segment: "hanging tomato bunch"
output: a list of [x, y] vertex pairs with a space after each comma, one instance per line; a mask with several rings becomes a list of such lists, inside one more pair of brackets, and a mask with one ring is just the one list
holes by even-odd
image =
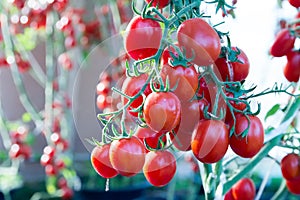
[[[242, 178], [249, 172], [250, 168], [243, 170], [223, 185], [220, 179], [222, 173], [223, 159], [229, 148], [239, 157], [253, 159], [249, 166], [257, 165], [256, 157], [263, 155], [262, 159], [278, 143], [278, 138], [270, 143], [271, 147], [265, 144], [265, 131], [262, 123], [258, 116], [261, 107], [250, 104], [252, 98], [271, 93], [285, 93], [295, 97], [300, 96], [290, 92], [286, 89], [275, 87], [254, 95], [255, 86], [248, 88], [244, 84], [249, 73], [250, 67], [249, 59], [244, 51], [238, 47], [232, 46], [229, 35], [218, 30], [218, 24], [212, 25], [205, 13], [201, 9], [202, 4], [216, 6], [216, 13], [220, 10], [224, 13], [229, 9], [233, 9], [234, 1], [231, 6], [223, 1], [204, 2], [200, 1], [154, 1], [146, 1], [141, 11], [137, 9], [133, 0], [132, 5], [135, 15], [129, 22], [124, 33], [124, 47], [127, 60], [121, 60], [121, 65], [126, 67], [126, 77], [120, 86], [111, 87], [107, 80], [107, 74], [104, 74], [97, 86], [97, 106], [102, 112], [98, 114], [98, 118], [102, 125], [102, 133], [101, 142], [95, 139], [91, 141], [95, 146], [91, 156], [91, 161], [94, 168], [103, 178], [111, 178], [119, 175], [131, 177], [142, 171], [148, 182], [157, 187], [165, 186], [172, 180], [176, 171], [176, 160], [177, 152], [191, 151], [196, 159], [201, 163], [205, 169], [202, 178], [205, 194], [208, 199], [214, 198], [218, 187], [222, 187], [222, 194], [228, 193], [234, 199], [240, 199], [243, 193], [248, 193], [248, 199], [253, 199], [255, 195], [255, 185], [251, 179], [244, 179], [237, 183]], [[278, 56], [288, 55], [292, 68], [298, 67], [297, 52], [292, 50], [296, 37], [285, 30], [282, 41], [276, 41], [271, 49], [271, 54]], [[113, 100], [107, 96], [108, 91], [119, 96], [121, 100], [119, 106], [113, 106]]]

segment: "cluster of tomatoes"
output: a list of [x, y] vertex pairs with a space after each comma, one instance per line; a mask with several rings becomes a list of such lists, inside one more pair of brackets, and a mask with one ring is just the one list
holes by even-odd
[[22, 126], [20, 126], [16, 131], [12, 131], [10, 135], [12, 143], [9, 153], [10, 158], [15, 159], [24, 158], [22, 159], [28, 160], [31, 156], [32, 152], [31, 147], [27, 144], [26, 143], [26, 139], [28, 135], [28, 130], [26, 127]]
[[[131, 67], [127, 65], [126, 71], [128, 75], [118, 93], [121, 94], [122, 107], [117, 111], [100, 114], [100, 121], [106, 126], [102, 142], [95, 141], [96, 145], [91, 153], [91, 161], [94, 168], [102, 177], [111, 178], [119, 174], [125, 176], [133, 176], [142, 170], [147, 180], [154, 186], [164, 186], [172, 179], [176, 171], [176, 156], [168, 147], [181, 151], [192, 151], [194, 155], [201, 163], [216, 163], [222, 159], [230, 145], [234, 152], [243, 158], [250, 158], [257, 154], [263, 145], [264, 139], [264, 130], [260, 119], [251, 113], [248, 102], [242, 99], [245, 95], [237, 85], [245, 80], [249, 72], [249, 62], [247, 56], [239, 47], [221, 46], [221, 34], [202, 18], [198, 17], [183, 20], [178, 26], [174, 41], [165, 43], [164, 35], [166, 30], [162, 28], [159, 18], [167, 25], [172, 22], [172, 16], [169, 20], [162, 16], [146, 17], [138, 15], [131, 19], [124, 34], [124, 44], [127, 55], [136, 62]], [[106, 133], [108, 122], [113, 121], [119, 113], [123, 115], [122, 120], [130, 119], [136, 126], [127, 133], [126, 124], [121, 122], [121, 133], [112, 125], [113, 136]], [[108, 91], [109, 84], [104, 84], [106, 80], [101, 80], [97, 87], [98, 95]], [[169, 1], [151, 1], [152, 5], [162, 8], [168, 5]], [[104, 109], [108, 104], [99, 103], [98, 96], [97, 101], [98, 108]]]
[[300, 181], [300, 157], [299, 155], [294, 153], [289, 153], [291, 154], [287, 154], [281, 161], [281, 169], [282, 175], [286, 181], [286, 185], [289, 191], [294, 194], [299, 195], [300, 193], [300, 187], [299, 189]]
[[[15, 54], [16, 64], [20, 73], [23, 73], [29, 71], [31, 69], [31, 65], [30, 64], [27, 60], [23, 59], [21, 55], [17, 52], [15, 52]], [[8, 67], [10, 66], [6, 59], [7, 58], [0, 58], [0, 68], [3, 67]]]
[[[297, 50], [297, 47], [295, 45], [296, 39], [297, 41], [300, 36], [300, 32], [299, 31], [300, 27], [300, 23], [298, 22], [300, 18], [300, 12], [298, 12], [294, 19], [291, 23], [282, 23], [282, 28], [277, 34], [275, 40], [272, 45], [270, 49], [270, 54], [275, 57], [281, 57], [285, 56], [287, 60], [287, 62], [285, 66], [283, 71], [286, 78], [289, 82], [298, 82], [300, 75], [300, 55], [299, 46]], [[289, 0], [290, 5], [293, 6], [298, 9], [300, 5], [299, 1], [291, 0]]]

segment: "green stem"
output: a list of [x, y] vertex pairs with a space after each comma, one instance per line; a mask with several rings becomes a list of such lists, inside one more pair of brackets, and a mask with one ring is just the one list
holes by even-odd
[[16, 63], [16, 58], [13, 49], [13, 44], [10, 32], [9, 33], [8, 19], [8, 15], [4, 10], [1, 15], [1, 25], [3, 38], [5, 46], [5, 53], [6, 57], [8, 60], [11, 67], [11, 70], [14, 83], [18, 91], [20, 101], [24, 107], [26, 111], [30, 114], [32, 119], [36, 122], [41, 122], [42, 118], [35, 108], [27, 95], [26, 89], [25, 89], [23, 80], [19, 72], [18, 67]]
[[281, 183], [277, 191], [273, 196], [271, 199], [271, 200], [275, 200], [282, 199], [282, 198], [286, 193], [287, 192], [286, 183], [285, 179], [282, 179]]
[[52, 106], [54, 97], [53, 90], [53, 83], [55, 70], [54, 69], [54, 50], [53, 39], [54, 33], [53, 28], [54, 20], [54, 16], [52, 12], [47, 13], [46, 32], [47, 37], [46, 42], [46, 73], [45, 94], [45, 120], [44, 122], [46, 130], [46, 136], [50, 136], [52, 130], [51, 129], [53, 121], [53, 108]]

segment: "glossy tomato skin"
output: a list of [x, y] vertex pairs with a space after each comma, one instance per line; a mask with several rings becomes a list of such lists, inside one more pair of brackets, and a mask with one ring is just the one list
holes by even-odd
[[224, 199], [225, 200], [235, 200], [232, 193], [232, 189], [231, 189], [225, 194]]
[[[214, 70], [216, 74], [220, 74], [222, 81], [240, 81], [244, 80], [248, 76], [250, 67], [249, 59], [243, 50], [239, 49], [241, 53], [237, 55], [238, 62], [232, 62], [228, 61], [225, 57], [218, 58], [215, 62]], [[231, 48], [235, 51], [237, 51], [236, 47]]]
[[280, 164], [282, 174], [285, 179], [288, 180], [300, 179], [300, 156], [294, 153], [289, 153], [291, 154], [287, 154], [281, 161], [281, 166]]
[[213, 64], [216, 59], [217, 59], [219, 55], [221, 50], [221, 46], [220, 39], [217, 33], [207, 22], [202, 19], [198, 18], [192, 18], [194, 19], [189, 19], [185, 21], [179, 26], [177, 34], [178, 43], [181, 48], [186, 50], [186, 54], [187, 58], [195, 58], [192, 62], [200, 66], [205, 66]]
[[284, 75], [288, 81], [293, 82], [298, 82], [300, 74], [300, 52], [298, 51], [292, 51], [288, 53], [287, 54], [287, 63], [284, 68]]
[[181, 114], [181, 106], [180, 101], [176, 95], [174, 93], [170, 92], [154, 92], [150, 94], [149, 94], [146, 99], [144, 105], [143, 115], [147, 125], [153, 130], [157, 132], [161, 132], [165, 133], [170, 131], [176, 127], [179, 123]]
[[300, 1], [298, 0], [288, 0], [288, 1], [293, 7], [298, 8], [300, 7]]
[[[147, 127], [146, 128], [138, 127], [135, 133], [135, 137], [136, 136], [139, 138], [151, 148], [154, 149], [160, 148], [166, 143], [167, 139], [166, 140], [166, 135], [160, 132], [156, 132], [151, 129]], [[146, 151], [149, 151], [147, 148]]]
[[151, 2], [152, 2], [152, 6], [154, 7], [158, 6], [159, 9], [161, 9], [167, 6], [170, 2], [170, 0], [145, 0], [145, 2], [149, 4]]
[[299, 188], [300, 183], [300, 179], [295, 179], [297, 180], [287, 180], [286, 183], [287, 189], [292, 193], [298, 195], [300, 195], [300, 186]]
[[166, 150], [162, 151], [152, 151], [148, 153], [147, 152], [145, 164], [143, 168], [143, 172], [145, 176], [149, 183], [157, 187], [161, 187], [166, 185], [171, 181], [175, 174], [176, 170], [176, 160], [174, 156], [171, 152], [170, 152]]
[[251, 178], [243, 178], [235, 184], [232, 188], [232, 196], [233, 196], [235, 200], [243, 199], [244, 200], [254, 200], [256, 193], [255, 185]]
[[115, 177], [118, 173], [112, 166], [112, 165], [109, 159], [109, 154], [110, 144], [106, 144], [102, 146], [95, 146], [91, 154], [91, 162], [93, 167], [98, 174], [104, 178], [111, 178]]
[[198, 85], [198, 74], [193, 66], [188, 67], [178, 66], [173, 67], [167, 64], [166, 64], [162, 66], [162, 68], [160, 74], [164, 82], [166, 82], [167, 77], [168, 77], [171, 89], [175, 89], [173, 91], [182, 102], [186, 102], [192, 99], [196, 92]]
[[294, 46], [294, 45], [296, 38], [290, 34], [290, 31], [286, 28], [285, 28], [281, 30], [280, 31], [277, 35], [274, 42], [271, 47], [270, 52], [271, 55], [275, 57], [281, 57], [285, 55], [290, 51], [291, 51]]
[[141, 171], [143, 167], [145, 160], [145, 155], [146, 153], [144, 145], [140, 139], [135, 136], [130, 137], [132, 138], [125, 138], [118, 140], [114, 140], [111, 144], [110, 151], [109, 149], [110, 160], [113, 167], [113, 168], [117, 170], [119, 174], [129, 177], [134, 175]]
[[248, 133], [246, 137], [242, 137], [240, 134], [248, 127], [248, 121], [247, 119], [244, 115], [240, 114], [236, 116], [235, 134], [237, 135], [232, 135], [230, 138], [230, 145], [233, 151], [238, 155], [245, 158], [250, 158], [257, 154], [259, 152], [263, 145], [264, 141], [264, 129], [262, 124], [259, 118], [255, 116], [248, 116], [250, 120], [250, 123]]
[[159, 23], [158, 22], [151, 19], [144, 19], [140, 16], [137, 16], [132, 19], [128, 25], [126, 30], [124, 42], [125, 42], [125, 49], [128, 55], [135, 60], [138, 60], [146, 58], [152, 56], [156, 54], [160, 46], [160, 42], [162, 38], [162, 30]]
[[197, 124], [196, 128], [193, 133], [191, 144], [191, 148], [193, 153], [198, 160], [204, 163], [213, 163], [217, 162], [222, 159], [226, 152], [228, 148], [229, 142], [229, 132], [224, 122], [216, 120], [202, 120]]
[[[128, 96], [132, 97], [133, 96], [140, 92], [146, 83], [148, 78], [148, 75], [146, 74], [141, 74], [140, 76], [136, 77], [127, 77], [124, 81], [122, 87], [122, 92]], [[130, 105], [127, 109], [130, 115], [136, 117], [138, 116], [138, 112], [136, 112], [130, 111], [137, 108], [143, 103], [143, 96], [141, 95], [135, 99]], [[146, 85], [148, 86], [146, 87], [143, 94], [146, 96], [151, 93], [150, 85]], [[122, 95], [122, 100], [124, 106], [128, 101], [128, 99], [123, 96]]]

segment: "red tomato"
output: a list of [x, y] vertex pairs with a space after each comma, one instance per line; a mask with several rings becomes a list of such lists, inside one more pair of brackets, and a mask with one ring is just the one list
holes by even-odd
[[179, 124], [174, 130], [175, 135], [171, 138], [172, 142], [173, 145], [179, 150], [183, 151], [187, 151], [191, 150], [191, 143], [192, 135], [196, 125], [199, 121], [201, 117], [200, 114], [201, 111], [203, 112], [203, 109], [201, 110], [200, 106], [204, 99], [200, 100], [202, 101], [196, 100], [191, 101], [193, 102], [187, 102], [182, 104], [181, 107], [181, 119]]
[[289, 180], [300, 179], [300, 156], [294, 153], [289, 153], [291, 154], [287, 154], [281, 161], [281, 170], [283, 177], [287, 180]]
[[181, 106], [180, 101], [176, 95], [171, 92], [153, 92], [147, 96], [146, 101], [145, 99], [143, 114], [147, 125], [153, 130], [157, 132], [161, 132], [165, 133], [170, 131], [176, 127], [179, 123], [181, 115]]
[[179, 26], [177, 34], [178, 42], [180, 47], [186, 51], [187, 58], [191, 58], [194, 56], [193, 64], [194, 63], [200, 66], [205, 66], [213, 64], [216, 59], [217, 59], [219, 55], [221, 50], [221, 46], [220, 39], [217, 33], [207, 22], [202, 19], [198, 18], [193, 18], [185, 21]]
[[256, 190], [254, 182], [249, 178], [243, 178], [235, 184], [232, 188], [232, 196], [233, 196], [235, 200], [241, 200], [239, 199], [248, 200], [254, 200], [256, 194]]
[[231, 189], [225, 194], [224, 199], [225, 200], [235, 200], [232, 193], [232, 189]]
[[284, 74], [287, 80], [291, 82], [298, 82], [300, 74], [300, 52], [298, 51], [292, 51], [288, 53], [287, 54], [287, 63], [284, 68]]
[[148, 128], [146, 128], [138, 127], [137, 131], [135, 132], [135, 136], [136, 136], [146, 143], [150, 148], [155, 149], [160, 148], [162, 147], [161, 142], [166, 143], [166, 136], [163, 136], [163, 133], [153, 131], [152, 129]]
[[129, 177], [134, 175], [138, 173], [143, 167], [145, 160], [145, 155], [146, 153], [145, 148], [143, 143], [140, 139], [135, 136], [130, 137], [132, 138], [125, 138], [118, 140], [114, 140], [111, 144], [110, 150], [109, 151], [109, 155], [111, 163], [113, 167], [113, 168], [117, 170], [119, 174]]
[[250, 158], [257, 154], [259, 152], [263, 145], [264, 139], [264, 129], [262, 124], [259, 118], [255, 116], [248, 116], [250, 120], [249, 128], [248, 133], [246, 137], [242, 137], [240, 134], [248, 127], [248, 121], [247, 119], [244, 115], [240, 114], [236, 116], [235, 135], [230, 136], [230, 145], [233, 151], [238, 155], [245, 158]]
[[194, 131], [191, 143], [191, 146], [193, 153], [198, 160], [204, 163], [213, 163], [217, 162], [222, 159], [226, 152], [228, 148], [229, 142], [229, 132], [224, 122], [215, 120], [201, 120]]
[[153, 4], [150, 4], [154, 7], [156, 7], [156, 6], [160, 9], [161, 9], [167, 6], [170, 2], [170, 0], [145, 0], [145, 2], [149, 4], [150, 2]]
[[144, 174], [149, 183], [157, 187], [161, 187], [166, 185], [171, 181], [175, 174], [176, 170], [176, 160], [174, 156], [171, 152], [164, 150], [166, 151], [152, 151], [148, 153], [147, 152], [145, 163], [143, 169]]
[[[148, 76], [147, 74], [143, 74], [137, 77], [128, 77], [124, 80], [122, 88], [122, 92], [127, 95], [133, 97], [131, 96], [135, 96], [138, 92], [140, 92], [146, 83], [148, 78]], [[143, 96], [141, 95], [135, 99], [130, 105], [127, 109], [130, 114], [135, 117], [139, 116], [138, 115], [138, 112], [136, 112], [130, 111], [137, 108], [143, 103]], [[151, 90], [149, 84], [144, 91], [143, 95], [144, 94], [146, 96], [151, 93]], [[128, 101], [128, 99], [122, 96], [122, 101], [124, 106]]]
[[298, 8], [300, 7], [300, 1], [298, 0], [288, 0], [288, 1], [293, 7]]
[[110, 144], [106, 144], [102, 146], [95, 146], [91, 154], [91, 162], [93, 167], [98, 174], [104, 178], [110, 178], [115, 177], [118, 173], [112, 166], [112, 165], [109, 159], [109, 154]]
[[300, 195], [300, 186], [299, 188], [300, 183], [300, 179], [295, 179], [297, 180], [287, 180], [286, 183], [287, 189], [292, 193], [298, 195]]
[[179, 66], [172, 67], [167, 64], [162, 66], [161, 72], [160, 74], [165, 83], [167, 78], [168, 77], [171, 89], [175, 88], [174, 91], [173, 91], [182, 102], [186, 102], [192, 99], [192, 98], [195, 94], [198, 86], [198, 75], [194, 67], [194, 66], [187, 67]]
[[[246, 109], [247, 105], [245, 103], [233, 101], [234, 100], [230, 100], [229, 102], [232, 106], [234, 108], [240, 111], [244, 111]], [[229, 124], [233, 119], [233, 117], [230, 111], [228, 105], [227, 107], [225, 121], [225, 122]], [[233, 94], [228, 92], [229, 93], [226, 93], [227, 96], [233, 98]], [[234, 112], [235, 116], [238, 112]]]
[[158, 22], [151, 19], [144, 19], [140, 16], [135, 16], [130, 22], [127, 27], [125, 35], [125, 49], [129, 56], [133, 58], [135, 60], [143, 59], [149, 57], [150, 57], [156, 54], [160, 46], [160, 42], [162, 37], [162, 30], [159, 23]]
[[285, 28], [281, 30], [280, 31], [277, 35], [273, 44], [271, 47], [270, 52], [271, 55], [275, 57], [281, 57], [285, 55], [290, 51], [291, 51], [294, 46], [294, 45], [296, 38], [290, 34], [290, 31], [286, 28]]
[[[227, 61], [227, 59], [223, 57], [216, 60], [214, 70], [217, 75], [221, 74], [222, 81], [241, 81], [245, 79], [248, 75], [250, 66], [248, 58], [244, 52], [240, 49], [240, 53], [241, 54], [237, 55], [238, 62], [233, 62]], [[235, 51], [237, 51], [236, 47], [231, 48]]]

